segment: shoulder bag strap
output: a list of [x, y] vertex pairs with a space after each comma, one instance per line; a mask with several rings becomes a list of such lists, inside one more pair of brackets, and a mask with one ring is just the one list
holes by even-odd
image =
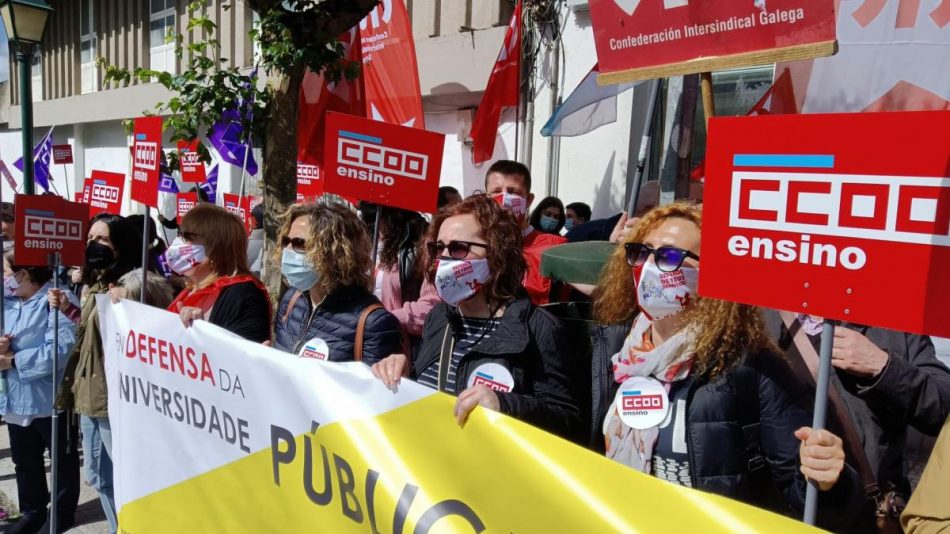
[[437, 387], [438, 391], [446, 392], [448, 374], [451, 363], [452, 354], [454, 351], [455, 339], [452, 334], [450, 325], [446, 324], [445, 330], [441, 346], [438, 373], [438, 380]]
[[[829, 397], [830, 407], [834, 412], [844, 434], [844, 444], [850, 458], [856, 463], [856, 468], [861, 479], [866, 495], [876, 498], [881, 492], [851, 415], [837, 387], [833, 382], [829, 388]], [[779, 311], [787, 330], [791, 334], [798, 358], [791, 357], [792, 368], [799, 377], [814, 386], [819, 364], [819, 356], [814, 346], [809, 340], [795, 314], [787, 311]]]
[[363, 352], [365, 328], [366, 322], [370, 314], [375, 310], [384, 308], [382, 304], [378, 303], [374, 303], [364, 308], [360, 315], [357, 326], [354, 343], [354, 361], [362, 361], [363, 357]]
[[295, 306], [299, 299], [303, 294], [301, 291], [294, 289], [294, 293], [290, 299], [283, 315], [281, 318], [281, 323], [286, 324]]
[[739, 367], [734, 374], [734, 386], [736, 391], [738, 418], [745, 442], [748, 470], [755, 473], [766, 466], [765, 457], [761, 449], [759, 437], [760, 419], [760, 406], [757, 380], [754, 372], [745, 367]]

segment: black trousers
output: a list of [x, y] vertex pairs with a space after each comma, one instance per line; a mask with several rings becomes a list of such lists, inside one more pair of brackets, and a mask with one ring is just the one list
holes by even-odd
[[[45, 517], [50, 498], [44, 461], [44, 450], [51, 450], [52, 417], [35, 418], [26, 428], [8, 423], [12, 458], [15, 468], [20, 511], [26, 516], [31, 515]], [[66, 413], [59, 415], [58, 422], [59, 429], [58, 494], [57, 498], [59, 525], [73, 524], [79, 497], [79, 455], [75, 443], [67, 455], [65, 448], [66, 437], [70, 416]]]

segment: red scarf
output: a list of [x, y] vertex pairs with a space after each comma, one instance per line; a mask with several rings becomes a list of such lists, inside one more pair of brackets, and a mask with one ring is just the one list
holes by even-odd
[[[264, 293], [270, 309], [270, 299], [266, 287], [255, 277], [251, 275], [235, 275], [217, 278], [211, 285], [196, 290], [191, 288], [183, 290], [168, 307], [168, 311], [179, 313], [183, 307], [195, 307], [200, 308], [205, 316], [209, 313], [223, 290], [228, 287], [233, 285], [250, 282]], [[269, 309], [268, 321], [270, 324], [272, 310]]]

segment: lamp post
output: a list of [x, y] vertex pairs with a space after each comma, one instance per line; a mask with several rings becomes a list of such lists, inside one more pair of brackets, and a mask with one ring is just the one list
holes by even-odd
[[42, 42], [49, 16], [53, 10], [45, 0], [0, 0], [0, 14], [4, 23], [11, 47], [15, 47], [15, 56], [19, 69], [19, 86], [22, 129], [24, 194], [34, 194], [33, 129], [31, 83], [31, 72], [33, 47]]

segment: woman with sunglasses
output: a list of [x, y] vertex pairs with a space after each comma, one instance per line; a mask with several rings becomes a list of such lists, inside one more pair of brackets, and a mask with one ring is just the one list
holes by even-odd
[[275, 325], [275, 347], [299, 356], [337, 362], [357, 360], [372, 364], [402, 349], [402, 335], [399, 322], [370, 291], [372, 266], [370, 254], [371, 242], [364, 225], [352, 208], [339, 204], [307, 204], [292, 206], [284, 217], [284, 223], [278, 235], [281, 271], [290, 288], [281, 299]]
[[166, 250], [165, 259], [170, 269], [177, 274], [184, 276], [187, 282], [186, 287], [171, 304], [168, 310], [179, 314], [184, 325], [189, 328], [195, 320], [205, 320], [251, 341], [264, 342], [270, 340], [270, 303], [266, 289], [260, 281], [250, 273], [246, 257], [247, 233], [243, 224], [236, 216], [213, 204], [202, 203], [190, 210], [182, 219], [178, 236]]
[[[97, 491], [111, 531], [115, 533], [117, 526], [112, 482], [111, 441], [111, 427], [108, 415], [106, 379], [104, 369], [104, 355], [95, 296], [106, 292], [125, 274], [141, 266], [141, 242], [134, 225], [121, 216], [103, 214], [93, 219], [89, 231], [82, 276], [87, 288], [84, 292], [79, 323], [76, 330], [76, 345], [66, 366], [63, 384], [57, 404], [58, 408], [78, 412], [80, 416], [85, 478]], [[52, 294], [49, 299], [51, 308], [66, 306], [68, 301], [59, 294]]]
[[[633, 324], [620, 352], [612, 357], [615, 399], [607, 409], [603, 426], [607, 456], [634, 469], [680, 485], [701, 489], [786, 513], [799, 514], [803, 508], [807, 478], [824, 492], [819, 500], [829, 522], [837, 507], [839, 512], [860, 510], [862, 496], [854, 471], [845, 465], [842, 441], [828, 431], [809, 429], [811, 390], [787, 380], [794, 377], [770, 341], [757, 308], [698, 296], [701, 207], [683, 201], [649, 211], [635, 226], [625, 242], [610, 259], [595, 296], [595, 316], [604, 324]], [[775, 495], [778, 502], [764, 500]]]
[[564, 328], [553, 316], [532, 304], [521, 283], [527, 266], [521, 252], [522, 229], [512, 214], [486, 195], [475, 195], [438, 213], [430, 226], [427, 238], [429, 273], [442, 300], [430, 313], [426, 321], [418, 357], [413, 362], [404, 354], [393, 355], [373, 367], [374, 374], [390, 387], [394, 387], [402, 376], [411, 376], [423, 385], [458, 396], [453, 415], [462, 426], [476, 405], [502, 412], [562, 436], [572, 437], [580, 424], [580, 411], [571, 395], [568, 375], [568, 356], [561, 349], [567, 345]]

